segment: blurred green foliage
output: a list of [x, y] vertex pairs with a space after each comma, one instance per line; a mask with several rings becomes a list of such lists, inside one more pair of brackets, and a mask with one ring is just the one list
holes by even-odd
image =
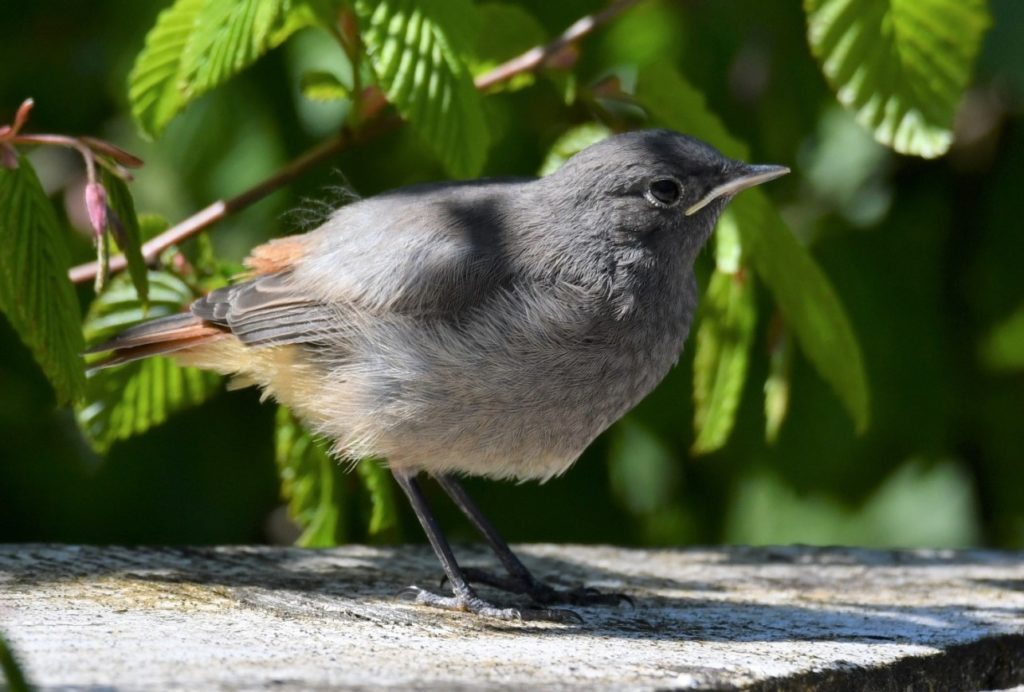
[[[519, 77], [481, 98], [469, 83], [477, 75], [601, 7], [594, 1], [490, 3], [358, 0], [362, 47], [323, 17], [326, 0], [239, 1], [227, 16], [206, 19], [202, 33], [182, 30], [213, 5], [106, 0], [94, 3], [22, 2], [6, 8], [0, 42], [0, 122], [9, 122], [22, 99], [35, 97], [31, 131], [102, 136], [146, 160], [130, 187], [137, 209], [175, 221], [265, 179], [294, 157], [360, 116], [352, 97], [374, 80], [410, 124], [358, 145], [181, 248], [197, 279], [175, 292], [165, 279], [150, 279], [151, 314], [221, 281], [254, 244], [309, 226], [350, 186], [364, 196], [412, 182], [462, 175], [523, 175], [549, 168], [608, 129], [659, 122], [711, 139], [733, 155], [791, 166], [795, 173], [768, 190], [780, 213], [759, 193], [741, 198], [698, 268], [706, 300], [701, 321], [675, 371], [633, 413], [598, 440], [570, 472], [542, 487], [469, 481], [469, 489], [510, 540], [675, 544], [722, 541], [1024, 546], [1024, 282], [1021, 278], [1024, 153], [1024, 7], [1016, 0], [929, 0], [918, 5], [946, 19], [929, 34], [907, 10], [885, 13], [883, 0], [793, 3], [645, 1], [582, 42], [571, 66]], [[169, 390], [196, 406], [165, 417], [172, 409], [105, 409], [126, 434], [92, 434], [92, 448], [14, 331], [25, 316], [9, 306], [0, 320], [0, 540], [211, 543], [298, 539], [317, 546], [340, 540], [421, 540], [410, 514], [392, 501], [389, 480], [372, 461], [348, 475], [309, 447], [287, 416], [249, 390], [225, 392], [155, 364], [87, 385], [156, 402]], [[72, 237], [74, 262], [94, 257], [80, 161], [64, 150], [37, 148], [29, 158]], [[98, 302], [87, 285], [78, 288], [80, 306], [121, 324], [132, 309], [127, 279], [117, 279]], [[182, 44], [171, 60], [145, 36], [155, 24]], [[476, 539], [438, 495], [440, 518], [455, 538]], [[281, 521], [280, 478], [305, 535]], [[432, 83], [455, 106], [414, 98], [417, 83]], [[226, 40], [236, 51], [219, 61], [195, 58]], [[893, 128], [893, 113], [921, 113], [910, 129]], [[403, 64], [403, 41], [419, 48], [420, 62]], [[945, 157], [929, 161], [894, 154], [885, 144], [904, 152]], [[857, 18], [850, 38], [841, 33], [843, 14]], [[889, 107], [863, 97], [871, 90], [888, 94]], [[634, 92], [652, 116], [619, 95]], [[693, 428], [710, 415], [727, 426]], [[807, 315], [808, 306], [834, 305], [819, 315]], [[902, 73], [890, 61], [910, 54]]]

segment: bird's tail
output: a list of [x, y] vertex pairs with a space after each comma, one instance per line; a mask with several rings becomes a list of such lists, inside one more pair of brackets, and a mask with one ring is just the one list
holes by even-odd
[[121, 364], [156, 355], [168, 354], [196, 347], [227, 335], [224, 330], [190, 313], [181, 313], [148, 321], [129, 328], [107, 341], [86, 350], [84, 354], [94, 354], [110, 351], [109, 355], [97, 362], [89, 363], [89, 369], [93, 370]]

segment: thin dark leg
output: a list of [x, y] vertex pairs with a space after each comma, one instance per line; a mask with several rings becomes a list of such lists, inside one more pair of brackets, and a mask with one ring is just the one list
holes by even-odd
[[515, 579], [530, 582], [535, 581], [532, 575], [514, 553], [496, 529], [484, 515], [457, 481], [453, 477], [446, 475], [438, 475], [434, 477], [443, 489], [485, 539], [510, 575]]
[[393, 476], [407, 497], [432, 547], [440, 562], [454, 593], [454, 597], [443, 597], [412, 586], [409, 592], [415, 594], [415, 602], [445, 609], [471, 612], [480, 615], [506, 620], [540, 620], [558, 622], [579, 622], [578, 616], [570, 611], [550, 609], [528, 609], [498, 608], [478, 597], [468, 582], [464, 572], [458, 564], [449, 544], [443, 535], [413, 475], [393, 471]]
[[419, 486], [414, 477], [395, 472], [393, 475], [408, 499], [435, 553], [439, 560], [456, 596], [461, 597], [472, 597], [476, 594], [466, 580], [462, 570], [458, 564], [449, 544], [443, 535], [432, 514]]
[[511, 578], [503, 578], [486, 571], [469, 568], [461, 571], [464, 579], [486, 584], [513, 593], [526, 594], [540, 604], [565, 603], [576, 605], [632, 603], [632, 599], [622, 593], [603, 593], [595, 589], [583, 587], [567, 590], [556, 589], [536, 579], [513, 552], [507, 543], [455, 479], [448, 475], [436, 475], [434, 478], [485, 539], [505, 568]]

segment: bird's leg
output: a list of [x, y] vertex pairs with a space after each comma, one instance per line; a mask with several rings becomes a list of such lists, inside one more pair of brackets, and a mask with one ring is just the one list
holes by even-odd
[[570, 611], [551, 609], [531, 609], [499, 608], [481, 599], [471, 587], [431, 512], [414, 475], [393, 470], [393, 475], [408, 499], [452, 587], [453, 597], [444, 597], [413, 586], [407, 592], [415, 596], [414, 602], [444, 609], [471, 612], [478, 615], [505, 620], [535, 620], [559, 622], [578, 622], [580, 617]]
[[527, 595], [538, 604], [568, 603], [575, 605], [609, 604], [616, 605], [622, 602], [633, 603], [629, 597], [620, 593], [603, 593], [593, 588], [579, 587], [567, 590], [557, 589], [535, 578], [513, 552], [509, 546], [456, 480], [450, 475], [439, 474], [434, 477], [444, 490], [484, 538], [503, 565], [509, 576], [505, 578], [483, 570], [468, 568], [462, 570], [463, 577], [469, 581], [485, 584], [508, 592]]

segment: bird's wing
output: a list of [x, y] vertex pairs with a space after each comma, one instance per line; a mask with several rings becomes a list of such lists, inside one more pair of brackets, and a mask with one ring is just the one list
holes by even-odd
[[511, 281], [503, 216], [493, 187], [488, 197], [486, 184], [469, 184], [391, 193], [344, 207], [318, 229], [307, 234], [277, 239], [254, 249], [245, 263], [251, 273], [247, 281], [213, 291], [193, 304], [190, 311], [207, 323], [224, 327], [248, 345], [259, 346], [330, 341], [358, 327], [362, 321], [397, 315], [426, 319], [454, 319]]
[[207, 323], [226, 329], [248, 346], [282, 345], [296, 343], [312, 343], [323, 339], [340, 326], [329, 306], [318, 302], [296, 290], [292, 283], [290, 271], [285, 270], [271, 274], [259, 276], [240, 283], [215, 290], [194, 302], [190, 308], [192, 314]]
[[344, 207], [318, 229], [308, 235], [308, 252], [294, 267], [295, 282], [307, 292], [331, 303], [354, 304], [365, 313], [397, 313], [420, 317], [450, 318], [487, 299], [495, 289], [509, 285], [518, 235], [508, 225], [514, 214], [509, 208], [517, 181], [477, 181], [465, 183], [405, 188]]

